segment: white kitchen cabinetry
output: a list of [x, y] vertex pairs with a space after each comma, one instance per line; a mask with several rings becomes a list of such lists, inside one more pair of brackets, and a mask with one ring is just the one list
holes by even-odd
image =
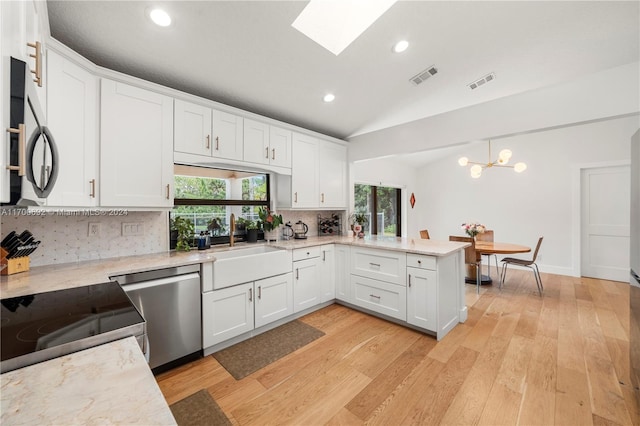
[[321, 296], [321, 302], [326, 302], [336, 298], [336, 279], [335, 256], [335, 246], [332, 244], [328, 244], [320, 246], [321, 254], [320, 275], [322, 295]]
[[239, 116], [218, 110], [213, 110], [213, 128], [212, 151], [213, 157], [222, 159], [239, 160], [243, 160], [243, 118]]
[[292, 142], [292, 132], [288, 130], [273, 126], [257, 121], [248, 119], [244, 119], [244, 161], [260, 164], [280, 167], [291, 168]]
[[60, 168], [56, 183], [46, 202], [48, 206], [69, 207], [92, 207], [97, 206], [99, 182], [97, 182], [98, 174], [97, 80], [92, 73], [69, 61], [53, 51], [48, 50], [48, 94], [47, 98], [48, 126], [55, 137], [59, 156], [64, 162], [64, 166]]
[[352, 303], [363, 308], [367, 309], [401, 320], [406, 321], [406, 287], [353, 274], [351, 276]]
[[334, 257], [335, 267], [335, 295], [336, 299], [347, 302], [351, 302], [350, 281], [350, 262], [351, 248], [347, 245], [336, 244], [335, 247]]
[[293, 136], [293, 152], [292, 167], [291, 186], [289, 195], [292, 201], [291, 207], [296, 208], [316, 208], [319, 204], [319, 175], [318, 152], [318, 140], [310, 136], [294, 133]]
[[206, 348], [229, 339], [250, 331], [254, 329], [254, 308], [253, 304], [254, 292], [254, 282], [244, 284], [204, 293], [202, 297], [203, 327], [203, 347]]
[[210, 108], [176, 99], [174, 103], [174, 151], [209, 156], [211, 155], [212, 147], [212, 111]]
[[293, 314], [293, 276], [291, 272], [287, 274], [281, 275], [261, 280], [255, 282], [254, 286], [255, 294], [255, 329], [287, 316]]
[[347, 195], [347, 148], [344, 146], [327, 142], [321, 142], [319, 146], [319, 179], [320, 207], [325, 208], [345, 208]]
[[310, 247], [303, 249], [297, 249], [293, 251], [294, 297], [294, 313], [310, 308], [320, 303], [322, 298], [322, 293], [320, 269], [320, 247]]
[[429, 270], [411, 267], [407, 267], [407, 323], [432, 331], [437, 331], [437, 275], [435, 270]]
[[394, 251], [375, 249], [360, 247], [352, 247], [351, 256], [351, 273], [370, 278], [404, 286], [406, 285], [406, 253]]
[[101, 84], [100, 162], [100, 205], [106, 207], [116, 206], [137, 207], [172, 207], [173, 200], [173, 99], [163, 95], [103, 78]]

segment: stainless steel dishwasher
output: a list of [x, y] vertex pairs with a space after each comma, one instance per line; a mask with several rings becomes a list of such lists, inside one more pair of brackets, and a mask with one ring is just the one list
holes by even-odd
[[201, 356], [202, 348], [202, 331], [200, 265], [189, 265], [110, 277], [120, 284], [146, 321], [150, 355], [149, 366], [157, 373], [178, 364]]

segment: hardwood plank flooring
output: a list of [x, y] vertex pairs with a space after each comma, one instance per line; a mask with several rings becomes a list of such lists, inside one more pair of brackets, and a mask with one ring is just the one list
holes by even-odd
[[305, 316], [301, 320], [325, 332], [325, 336], [237, 382], [211, 355], [157, 376], [156, 379], [169, 405], [202, 389], [207, 390], [235, 425], [291, 424], [296, 425], [424, 425], [440, 424], [525, 425], [640, 425], [640, 412], [629, 376], [629, 284], [617, 282], [543, 274], [544, 296], [539, 298], [531, 271], [510, 270], [504, 288], [500, 290], [497, 285], [483, 287], [477, 296], [475, 286], [467, 285], [465, 295], [469, 316], [466, 322], [457, 326], [440, 342], [429, 336], [336, 304]]

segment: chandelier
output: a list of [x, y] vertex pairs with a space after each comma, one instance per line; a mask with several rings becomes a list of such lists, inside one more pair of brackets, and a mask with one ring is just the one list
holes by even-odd
[[513, 153], [508, 149], [504, 149], [499, 152], [498, 157], [495, 161], [491, 161], [492, 156], [491, 153], [491, 140], [488, 141], [489, 147], [489, 155], [488, 157], [489, 161], [485, 163], [469, 161], [468, 157], [461, 157], [458, 161], [459, 165], [464, 167], [471, 164], [470, 171], [471, 177], [476, 179], [480, 177], [483, 169], [495, 167], [513, 168], [515, 172], [520, 173], [527, 169], [526, 163], [519, 162], [512, 166], [507, 164]]

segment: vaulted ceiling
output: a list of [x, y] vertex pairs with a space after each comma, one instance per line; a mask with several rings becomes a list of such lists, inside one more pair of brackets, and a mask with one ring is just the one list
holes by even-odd
[[[293, 28], [291, 24], [306, 5], [305, 1], [50, 1], [47, 5], [52, 36], [98, 65], [200, 96], [340, 138], [345, 138], [574, 79], [580, 76], [638, 61], [640, 49], [640, 2], [588, 1], [513, 1], [509, 2], [461, 1], [399, 1], [337, 57]], [[173, 24], [165, 28], [155, 26], [146, 16], [151, 5], [162, 7], [172, 15]], [[439, 72], [418, 86], [411, 83], [410, 78], [434, 64]], [[495, 80], [471, 91], [468, 84], [490, 73], [495, 73]], [[411, 46], [402, 54], [392, 52], [392, 46], [400, 39], [407, 39]], [[325, 104], [322, 99], [327, 91], [336, 94], [335, 102]]]

